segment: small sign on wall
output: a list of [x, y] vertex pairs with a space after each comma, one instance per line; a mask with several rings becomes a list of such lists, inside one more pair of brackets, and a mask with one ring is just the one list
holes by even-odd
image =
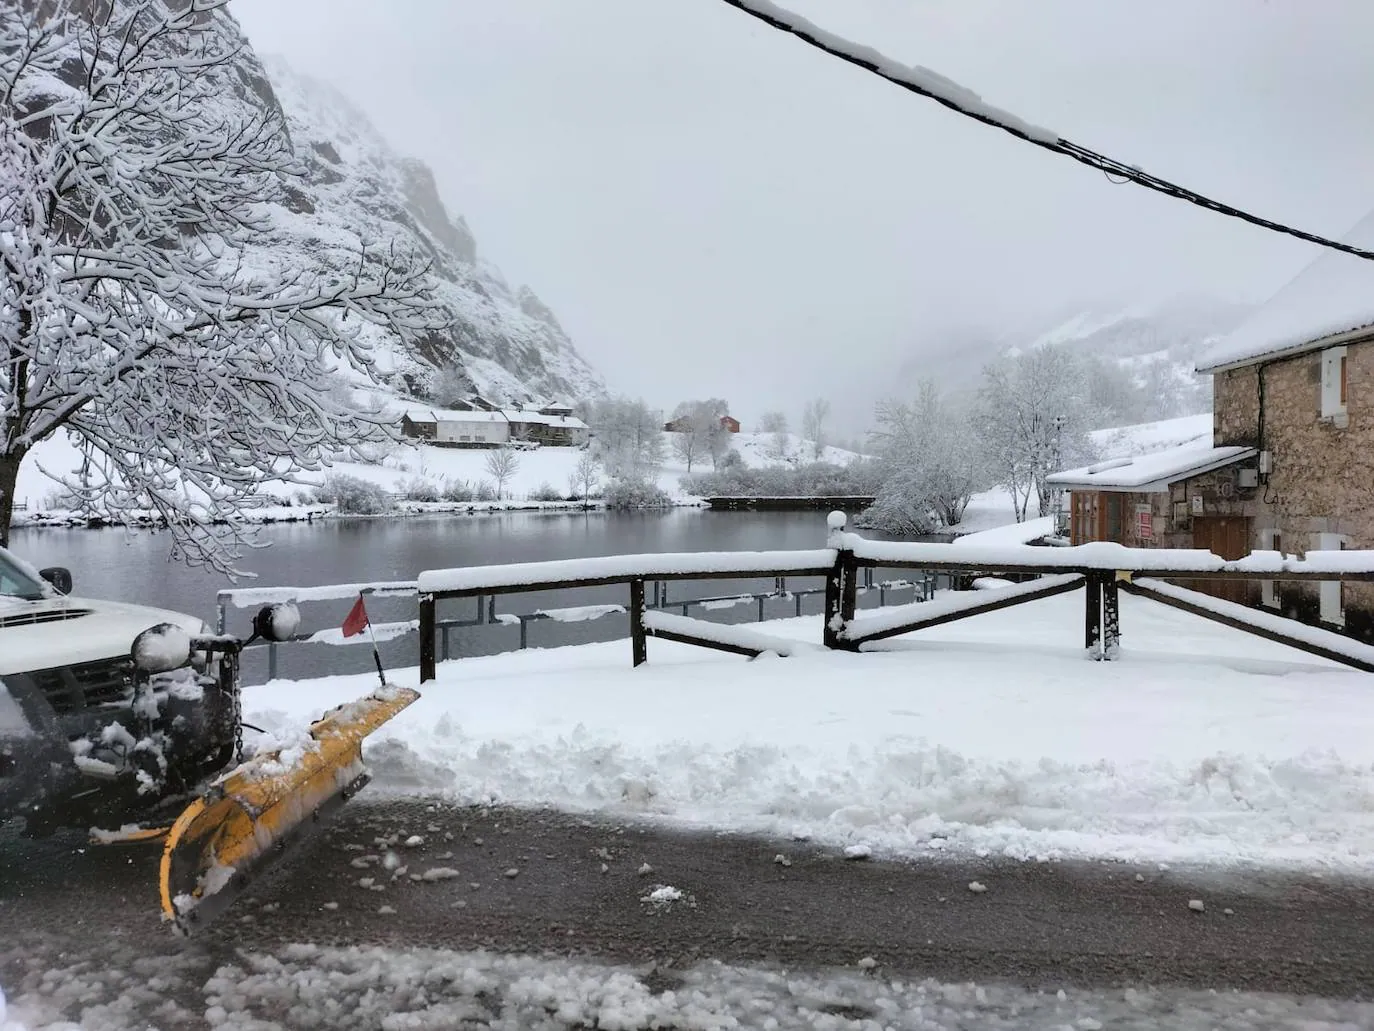
[[1204, 512], [1202, 495], [1191, 495], [1191, 513], [1196, 516], [1201, 516]]
[[1137, 506], [1136, 513], [1136, 536], [1139, 541], [1153, 541], [1152, 511], [1149, 505]]

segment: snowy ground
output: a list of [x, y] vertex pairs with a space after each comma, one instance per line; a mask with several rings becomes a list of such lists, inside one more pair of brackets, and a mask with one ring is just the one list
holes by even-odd
[[[923, 856], [961, 852], [1039, 860], [1077, 856], [1156, 862], [1313, 866], [1374, 873], [1374, 697], [1368, 677], [1140, 599], [1123, 597], [1123, 656], [1116, 663], [1092, 663], [1081, 655], [1082, 596], [1075, 592], [885, 642], [885, 651], [858, 655], [803, 649], [797, 657], [746, 660], [651, 640], [649, 665], [631, 670], [628, 641], [448, 662], [422, 700], [370, 740], [369, 755], [381, 791], [442, 793], [460, 800], [536, 804], [770, 833], [798, 833], [835, 845], [864, 844], [884, 853]], [[246, 692], [247, 720], [284, 735], [329, 706], [368, 690], [366, 676], [269, 685]], [[815, 617], [767, 623], [768, 632], [816, 643], [821, 629]], [[396, 672], [398, 682], [415, 683], [414, 669]]]
[[[0, 1003], [1, 1031], [126, 1031], [151, 1027], [208, 1026], [226, 1031], [266, 1031], [280, 1027], [407, 1031], [411, 1029], [489, 1028], [510, 1031], [559, 1031], [592, 1027], [616, 1031], [663, 1028], [703, 1031], [732, 1028], [832, 1031], [1027, 1031], [1139, 1031], [1163, 1027], [1184, 1031], [1347, 1031], [1374, 1026], [1374, 1005], [1238, 992], [1126, 990], [1034, 992], [1006, 985], [953, 984], [893, 978], [871, 959], [857, 956], [853, 970], [812, 973], [711, 963], [669, 971], [480, 952], [297, 945], [269, 953], [244, 953], [204, 977], [191, 957], [112, 961], [99, 969], [86, 964], [51, 971], [43, 993], [16, 993], [8, 1025]], [[82, 1013], [80, 1025], [56, 1020], [55, 1007]]]

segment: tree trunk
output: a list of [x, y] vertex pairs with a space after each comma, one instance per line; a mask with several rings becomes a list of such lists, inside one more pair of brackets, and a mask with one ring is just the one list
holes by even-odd
[[0, 455], [0, 547], [8, 547], [15, 501], [14, 494], [19, 468], [23, 457], [23, 453], [11, 454]]

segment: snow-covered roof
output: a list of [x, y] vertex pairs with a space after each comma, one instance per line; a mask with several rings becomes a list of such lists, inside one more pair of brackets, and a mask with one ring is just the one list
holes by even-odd
[[[1343, 252], [1327, 250], [1198, 361], [1198, 372], [1216, 372], [1253, 363], [1264, 358], [1298, 354], [1330, 344], [1333, 337], [1366, 332], [1374, 338], [1374, 263]], [[1374, 247], [1374, 210], [1343, 236], [1341, 241], [1365, 248]]]
[[573, 416], [547, 415], [535, 411], [517, 410], [491, 411], [479, 410], [456, 410], [411, 406], [407, 406], [402, 412], [416, 422], [455, 423], [470, 424], [483, 423], [507, 423], [536, 424], [577, 429], [587, 429], [587, 424]]
[[1132, 458], [1120, 458], [1054, 474], [1046, 481], [1055, 486], [1148, 493], [1164, 490], [1172, 483], [1256, 456], [1257, 449], [1239, 446], [1213, 447], [1204, 444], [1191, 443]]
[[515, 423], [537, 424], [578, 429], [587, 428], [587, 424], [572, 415], [549, 415], [534, 411], [523, 410], [519, 411], [508, 410], [503, 413], [506, 418]]

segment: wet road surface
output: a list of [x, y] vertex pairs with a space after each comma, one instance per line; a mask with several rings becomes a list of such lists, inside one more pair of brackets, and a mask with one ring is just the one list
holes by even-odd
[[1021, 863], [995, 859], [904, 862], [847, 859], [833, 848], [710, 832], [682, 832], [542, 811], [461, 808], [423, 800], [359, 800], [299, 850], [280, 875], [255, 885], [225, 916], [190, 941], [177, 940], [157, 919], [155, 847], [92, 848], [73, 836], [32, 843], [0, 833], [0, 984], [36, 991], [44, 971], [117, 957], [127, 966], [182, 972], [182, 988], [166, 985], [169, 1027], [203, 1010], [197, 987], [220, 966], [291, 943], [480, 949], [645, 964], [660, 972], [686, 969], [705, 959], [815, 969], [853, 966], [865, 957], [912, 978], [1010, 983], [1033, 988], [1141, 986], [1248, 990], [1374, 1000], [1374, 884], [1305, 874], [1227, 873], [1081, 863]]

